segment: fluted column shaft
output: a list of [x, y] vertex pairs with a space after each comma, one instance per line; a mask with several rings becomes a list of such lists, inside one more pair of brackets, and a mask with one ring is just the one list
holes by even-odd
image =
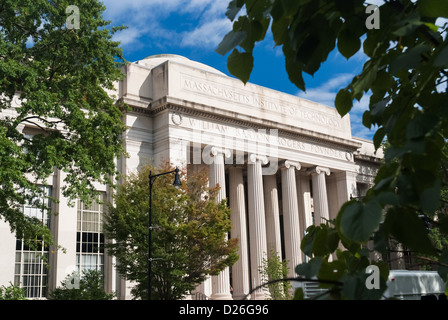
[[[262, 162], [266, 165], [268, 161], [266, 157], [259, 157], [251, 153], [248, 158], [247, 172], [248, 178], [248, 198], [249, 220], [250, 250], [250, 254], [252, 283], [253, 288], [262, 284], [262, 277], [259, 271], [259, 267], [262, 266], [263, 260], [266, 256], [267, 251], [265, 214], [263, 189], [262, 170], [261, 166]], [[259, 290], [254, 293], [255, 299], [264, 300], [266, 296], [263, 290]]]
[[281, 169], [282, 185], [283, 220], [284, 224], [285, 250], [285, 255], [288, 262], [288, 274], [291, 278], [295, 276], [295, 267], [301, 263], [300, 236], [299, 211], [298, 212], [297, 192], [295, 174], [295, 169], [300, 170], [300, 164], [296, 162], [285, 161], [285, 166]]
[[263, 181], [265, 208], [266, 231], [267, 243], [267, 251], [269, 257], [272, 251], [276, 252], [281, 258], [281, 238], [280, 227], [279, 206], [278, 199], [277, 178], [275, 174], [273, 175], [263, 175]]
[[[209, 183], [210, 187], [213, 187], [219, 184], [220, 188], [216, 201], [219, 202], [226, 198], [225, 177], [224, 157], [225, 153], [224, 151], [217, 148], [212, 148], [211, 153], [214, 155], [214, 159], [209, 168]], [[212, 294], [211, 298], [215, 300], [225, 300], [232, 299], [230, 292], [230, 284], [229, 267], [227, 267], [216, 276], [212, 276]]]
[[329, 220], [329, 216], [328, 201], [326, 184], [325, 175], [330, 175], [330, 169], [321, 167], [316, 167], [312, 173], [313, 195], [314, 211], [314, 215], [315, 225], [319, 225], [326, 222], [325, 219]]
[[245, 200], [243, 176], [243, 169], [240, 167], [229, 167], [229, 199], [231, 211], [231, 218], [232, 226], [231, 237], [239, 239], [239, 245], [238, 252], [239, 258], [232, 268], [233, 298], [237, 300], [241, 299], [250, 292], [249, 264], [247, 234]]
[[309, 176], [304, 174], [298, 173], [296, 176], [296, 181], [298, 198], [299, 212], [299, 222], [301, 225], [301, 231], [303, 235], [306, 229], [311, 225], [313, 225], [311, 208], [311, 204], [310, 185]]

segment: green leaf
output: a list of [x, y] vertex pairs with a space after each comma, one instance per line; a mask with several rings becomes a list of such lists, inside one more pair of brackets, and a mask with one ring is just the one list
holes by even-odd
[[406, 135], [408, 139], [412, 139], [421, 138], [428, 134], [437, 124], [439, 122], [439, 118], [437, 116], [429, 114], [419, 114], [410, 120], [406, 127]]
[[244, 31], [240, 31], [234, 32], [235, 31], [230, 31], [223, 39], [216, 49], [214, 51], [224, 56], [226, 54], [231, 50], [238, 46], [238, 45], [246, 39], [247, 35], [248, 34]]
[[303, 288], [300, 287], [296, 289], [294, 293], [293, 300], [304, 300], [305, 298]]
[[434, 254], [435, 250], [430, 241], [424, 224], [421, 219], [419, 219], [416, 212], [409, 208], [397, 207], [393, 207], [388, 210], [386, 217], [385, 224], [388, 231], [400, 242], [411, 249], [423, 254]]
[[324, 256], [330, 253], [328, 249], [327, 244], [328, 228], [318, 226], [315, 230], [313, 242], [313, 251], [314, 255], [319, 256]]
[[253, 66], [253, 57], [251, 53], [244, 52], [242, 53], [235, 49], [229, 56], [227, 62], [227, 66], [230, 73], [239, 79], [245, 84], [248, 82]]
[[339, 244], [340, 239], [338, 233], [336, 229], [329, 228], [327, 236], [327, 241], [326, 245], [328, 249], [329, 253], [330, 253], [334, 252], [337, 248]]
[[382, 208], [376, 201], [370, 201], [365, 204], [358, 201], [349, 201], [342, 207], [337, 219], [339, 219], [341, 231], [349, 240], [365, 242], [369, 240], [370, 236], [377, 227], [381, 219], [382, 213]]
[[374, 61], [370, 60], [365, 63], [363, 68], [363, 72], [358, 76], [354, 78], [351, 85], [352, 87], [352, 96], [359, 101], [364, 93], [362, 92], [367, 92], [372, 86], [372, 84], [375, 80], [378, 72], [379, 64], [378, 60]]
[[441, 265], [439, 265], [437, 271], [440, 276], [445, 282], [448, 281], [448, 267], [446, 266], [445, 266], [447, 264], [448, 264], [448, 251], [444, 251], [440, 257], [439, 260], [440, 263], [445, 264], [445, 265]]
[[363, 273], [359, 273], [355, 275], [346, 275], [341, 279], [343, 283], [342, 292], [343, 296], [348, 299], [355, 300], [376, 300], [380, 299], [382, 295], [386, 288], [386, 281], [381, 277], [379, 277], [379, 289], [371, 288], [373, 289], [368, 289], [366, 285], [367, 278], [369, 277], [369, 274]]
[[285, 61], [286, 63], [285, 64], [288, 75], [290, 81], [303, 91], [305, 91], [305, 83], [302, 76], [302, 72], [298, 63], [293, 60], [295, 59], [289, 59], [285, 56], [286, 57]]
[[438, 208], [439, 204], [441, 185], [440, 179], [435, 179], [433, 186], [427, 188], [421, 193], [420, 198], [421, 209], [427, 212], [433, 212]]
[[338, 112], [341, 116], [342, 117], [346, 115], [351, 109], [353, 105], [353, 99], [351, 93], [346, 89], [341, 89], [337, 94], [335, 100], [335, 105]]
[[448, 235], [448, 215], [441, 215], [439, 218], [439, 226], [440, 232], [444, 233], [444, 234]]
[[321, 267], [322, 263], [322, 258], [318, 257], [312, 258], [309, 262], [300, 264], [299, 265], [295, 267], [295, 272], [300, 275], [310, 279], [316, 276], [318, 273]]
[[290, 15], [290, 16], [294, 15], [297, 11], [300, 5], [303, 5], [305, 1], [287, 0], [281, 0], [281, 3], [285, 12], [286, 15]]
[[390, 67], [390, 73], [395, 74], [401, 70], [406, 70], [414, 68], [418, 65], [421, 60], [421, 55], [426, 52], [430, 51], [430, 47], [425, 44], [420, 44], [410, 49], [399, 55], [391, 62]]
[[380, 225], [377, 231], [375, 231], [373, 238], [373, 242], [374, 244], [373, 249], [383, 255], [383, 258], [388, 253], [387, 249], [389, 245], [389, 240], [384, 229], [384, 224], [380, 224]]
[[381, 128], [378, 128], [373, 137], [373, 141], [375, 149], [378, 149], [383, 141], [386, 133], [384, 127], [379, 127]]
[[348, 59], [352, 56], [360, 49], [361, 45], [361, 41], [359, 37], [355, 34], [348, 28], [345, 28], [339, 33], [338, 37], [337, 46], [339, 50], [339, 51], [344, 57]]
[[437, 67], [448, 66], [448, 46], [445, 46], [439, 53], [434, 61], [433, 65]]
[[272, 23], [271, 29], [274, 41], [277, 46], [283, 44], [287, 39], [288, 35], [286, 31], [288, 27], [290, 21], [286, 18], [282, 17], [281, 19], [275, 20]]
[[421, 15], [424, 16], [436, 18], [439, 17], [443, 17], [448, 18], [448, 2], [445, 0], [420, 0], [418, 3], [418, 9]]
[[244, 3], [244, 1], [240, 0], [231, 0], [229, 4], [226, 12], [226, 16], [227, 16], [229, 20], [233, 21], [238, 13], [241, 9]]

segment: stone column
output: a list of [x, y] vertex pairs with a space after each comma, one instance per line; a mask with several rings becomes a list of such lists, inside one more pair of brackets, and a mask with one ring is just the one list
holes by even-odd
[[[215, 157], [209, 167], [209, 186], [213, 187], [219, 184], [220, 188], [216, 201], [220, 202], [226, 198], [225, 177], [224, 156], [230, 156], [230, 152], [227, 150], [222, 150], [222, 149], [213, 147], [211, 150], [211, 154]], [[216, 276], [212, 276], [212, 292], [211, 299], [216, 300], [227, 300], [232, 299], [230, 292], [230, 283], [229, 268], [227, 267]]]
[[271, 175], [263, 175], [263, 181], [265, 209], [266, 230], [267, 244], [267, 248], [268, 258], [270, 255], [272, 250], [278, 254], [281, 258], [281, 238], [279, 210], [278, 195], [277, 182], [277, 178], [275, 174]]
[[322, 167], [317, 166], [312, 172], [313, 195], [314, 211], [314, 217], [315, 225], [319, 225], [327, 221], [323, 219], [329, 219], [329, 214], [327, 192], [325, 175], [330, 175], [330, 169]]
[[310, 179], [308, 174], [298, 173], [296, 176], [296, 181], [298, 198], [299, 212], [299, 222], [301, 225], [301, 232], [303, 236], [306, 229], [313, 224], [311, 205]]
[[[267, 157], [261, 157], [251, 153], [248, 158], [247, 172], [248, 178], [248, 198], [249, 220], [250, 251], [251, 273], [252, 278], [251, 281], [253, 288], [262, 284], [262, 277], [259, 271], [259, 267], [262, 266], [263, 259], [266, 258], [267, 249], [266, 238], [266, 231], [265, 214], [263, 189], [262, 170], [261, 165], [269, 163]], [[263, 290], [261, 289], [253, 293], [253, 298], [260, 300], [264, 300], [266, 296]]]
[[299, 212], [298, 209], [297, 192], [295, 174], [295, 169], [300, 170], [301, 166], [298, 162], [289, 161], [285, 161], [284, 167], [281, 168], [282, 188], [283, 217], [285, 250], [285, 255], [288, 262], [288, 277], [295, 277], [295, 267], [301, 263], [300, 236]]
[[339, 210], [345, 202], [349, 201], [351, 197], [357, 197], [356, 172], [345, 171], [343, 172], [339, 172], [335, 174], [337, 190], [337, 210]]
[[247, 236], [246, 214], [243, 175], [243, 169], [240, 167], [229, 167], [229, 199], [231, 211], [231, 218], [232, 226], [231, 237], [239, 239], [239, 246], [238, 251], [239, 259], [232, 267], [233, 299], [239, 300], [249, 293], [250, 289], [249, 264]]

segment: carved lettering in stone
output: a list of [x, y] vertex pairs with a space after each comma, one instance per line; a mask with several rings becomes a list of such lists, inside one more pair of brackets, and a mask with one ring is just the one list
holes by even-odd
[[291, 104], [281, 100], [277, 100], [259, 95], [255, 93], [240, 90], [227, 86], [209, 81], [194, 78], [190, 76], [181, 75], [181, 88], [185, 90], [217, 98], [224, 100], [257, 107], [265, 110], [277, 112], [281, 114], [299, 119], [305, 122], [311, 122], [328, 127], [329, 126], [334, 130], [343, 130], [342, 126], [341, 117], [330, 115], [307, 108], [300, 104]]
[[192, 118], [189, 118], [181, 122], [180, 126], [195, 129], [195, 136], [206, 136], [210, 133], [217, 133], [222, 134], [224, 139], [244, 140], [248, 142], [269, 146], [273, 146], [284, 147], [292, 149], [311, 153], [347, 161], [353, 161], [351, 154], [343, 150], [339, 150], [331, 147], [314, 144], [307, 142], [279, 136], [276, 134], [272, 134], [271, 130], [261, 129], [257, 130], [249, 128], [240, 128], [205, 120]]

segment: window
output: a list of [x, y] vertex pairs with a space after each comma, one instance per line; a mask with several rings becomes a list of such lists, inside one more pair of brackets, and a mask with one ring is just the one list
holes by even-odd
[[[48, 271], [47, 265], [48, 251], [44, 243], [40, 239], [35, 240], [35, 247], [31, 248], [25, 244], [21, 239], [16, 239], [15, 271], [14, 284], [25, 289], [27, 299], [28, 298], [46, 298]], [[47, 211], [29, 204], [25, 204], [22, 208], [22, 212], [27, 216], [37, 218], [48, 227], [49, 225], [49, 216]], [[46, 186], [42, 186], [44, 194], [38, 201], [42, 203], [46, 202], [47, 207], [51, 206], [49, 198], [51, 194], [51, 187]]]
[[86, 270], [98, 270], [103, 272], [104, 260], [104, 239], [102, 223], [104, 206], [103, 203], [105, 199], [105, 193], [101, 192], [90, 204], [86, 204], [79, 200], [78, 201], [77, 223], [76, 262], [77, 270], [81, 273]]

